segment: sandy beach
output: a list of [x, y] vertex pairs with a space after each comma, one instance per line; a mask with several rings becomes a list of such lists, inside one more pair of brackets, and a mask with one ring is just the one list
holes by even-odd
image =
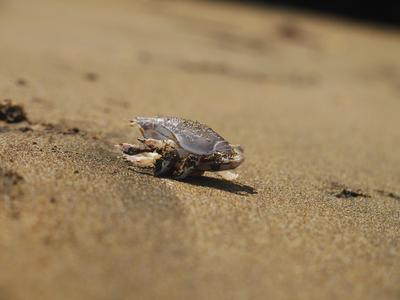
[[[0, 115], [0, 300], [69, 299], [400, 299], [400, 32], [314, 15], [208, 1], [50, 1], [0, 0], [0, 100], [9, 99], [25, 111], [27, 119], [14, 123]], [[206, 123], [232, 143], [243, 145], [247, 161], [237, 169], [240, 177], [231, 183], [211, 175], [183, 182], [137, 173], [122, 159], [114, 144], [134, 141], [140, 134], [128, 125], [132, 116], [178, 116]]]

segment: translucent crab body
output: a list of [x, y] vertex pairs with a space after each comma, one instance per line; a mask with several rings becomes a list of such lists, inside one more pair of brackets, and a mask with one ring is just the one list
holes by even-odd
[[154, 168], [154, 176], [167, 176], [179, 179], [183, 179], [189, 176], [197, 175], [201, 175], [206, 171], [216, 172], [225, 179], [231, 180], [237, 178], [236, 174], [227, 170], [236, 169], [244, 160], [243, 152], [240, 146], [235, 146], [230, 144], [212, 129], [201, 123], [174, 117], [137, 117], [131, 123], [138, 126], [144, 138], [139, 138], [140, 145], [134, 145], [123, 143], [120, 146], [125, 158], [136, 166], [143, 168]]

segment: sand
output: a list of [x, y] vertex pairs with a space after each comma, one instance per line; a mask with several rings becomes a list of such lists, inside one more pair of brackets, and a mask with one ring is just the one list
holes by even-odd
[[[23, 106], [29, 120], [17, 123], [0, 122], [0, 299], [325, 299], [400, 299], [400, 34], [394, 29], [383, 29], [310, 15], [211, 2], [173, 1], [42, 1], [1, 0], [0, 8], [0, 100], [8, 98]], [[230, 183], [213, 177], [180, 182], [136, 173], [121, 158], [114, 144], [134, 141], [137, 134], [129, 125], [128, 119], [136, 116], [173, 115], [201, 121], [209, 125], [231, 142], [244, 147], [247, 160], [238, 170], [240, 178]]]

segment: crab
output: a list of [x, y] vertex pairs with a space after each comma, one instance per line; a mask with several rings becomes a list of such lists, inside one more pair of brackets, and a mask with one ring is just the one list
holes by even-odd
[[152, 168], [155, 176], [162, 177], [171, 177], [178, 180], [186, 178], [190, 176], [201, 176], [205, 171], [215, 172], [221, 177], [227, 180], [235, 180], [238, 176], [236, 173], [229, 171], [238, 167], [244, 160], [243, 149], [237, 145], [232, 145], [213, 130], [207, 126], [198, 122], [175, 117], [136, 117], [131, 121], [131, 125], [138, 126], [143, 137], [138, 139], [141, 144], [135, 145], [124, 143], [118, 145], [122, 152], [125, 158], [135, 166], [141, 168]]

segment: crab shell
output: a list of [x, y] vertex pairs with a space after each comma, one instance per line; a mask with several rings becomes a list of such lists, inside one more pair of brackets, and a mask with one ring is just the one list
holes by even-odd
[[207, 171], [216, 171], [233, 169], [239, 166], [244, 160], [243, 151], [241, 147], [232, 145], [213, 130], [205, 125], [198, 122], [174, 117], [137, 117], [132, 121], [132, 124], [138, 125], [142, 134], [145, 139], [168, 140], [174, 141], [178, 146], [178, 151], [180, 156], [195, 155], [201, 158], [197, 167], [198, 170]]

